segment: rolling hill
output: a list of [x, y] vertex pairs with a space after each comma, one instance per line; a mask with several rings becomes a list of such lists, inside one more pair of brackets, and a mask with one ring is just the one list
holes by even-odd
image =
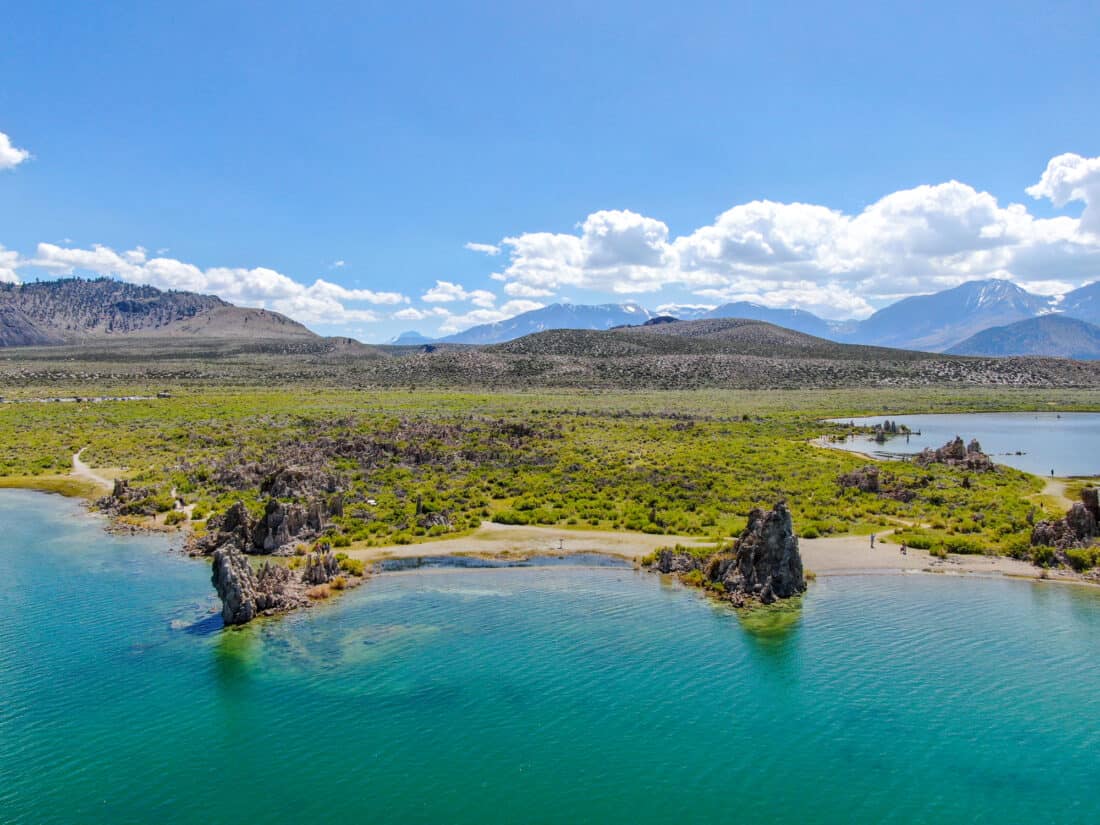
[[1058, 314], [1049, 314], [1011, 324], [984, 330], [951, 348], [948, 352], [952, 354], [994, 356], [1041, 356], [1089, 360], [1100, 360], [1100, 327], [1088, 322]]
[[150, 286], [140, 286], [105, 278], [89, 280], [75, 278], [20, 285], [0, 284], [0, 345], [7, 347], [76, 344], [113, 339], [157, 337], [203, 338], [232, 340], [287, 339], [304, 340], [318, 337], [303, 325], [275, 312], [237, 307], [216, 297], [185, 292], [163, 291]]
[[577, 305], [564, 303], [555, 303], [539, 309], [529, 311], [503, 321], [479, 325], [458, 333], [439, 339], [439, 343], [450, 343], [484, 345], [499, 343], [546, 330], [559, 329], [604, 330], [617, 326], [639, 324], [652, 317], [656, 314], [636, 304]]

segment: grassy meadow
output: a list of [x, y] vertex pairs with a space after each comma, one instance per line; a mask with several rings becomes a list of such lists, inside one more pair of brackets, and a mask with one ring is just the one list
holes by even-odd
[[256, 478], [281, 466], [307, 467], [331, 477], [344, 497], [343, 514], [332, 519], [331, 538], [337, 547], [401, 544], [464, 533], [484, 521], [723, 538], [738, 533], [750, 508], [786, 499], [802, 536], [810, 537], [897, 527], [911, 545], [935, 550], [1027, 554], [1028, 519], [1056, 513], [1039, 495], [1043, 481], [1005, 466], [985, 475], [939, 466], [923, 468], [907, 462], [883, 462], [881, 471], [916, 494], [907, 502], [839, 486], [837, 476], [868, 463], [860, 457], [811, 445], [808, 440], [841, 430], [822, 418], [926, 411], [1095, 409], [1100, 397], [1094, 392], [900, 390], [497, 393], [318, 389], [206, 389], [178, 387], [168, 397], [144, 401], [0, 404], [0, 485], [36, 486], [71, 493], [89, 492], [64, 478], [78, 449], [91, 467], [108, 468], [148, 491], [148, 505], [165, 513], [173, 507], [172, 490], [192, 507], [193, 528], [239, 499], [258, 512], [265, 501]]

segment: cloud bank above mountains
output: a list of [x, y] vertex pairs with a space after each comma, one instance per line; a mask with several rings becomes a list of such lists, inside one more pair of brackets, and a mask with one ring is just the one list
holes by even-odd
[[821, 205], [756, 201], [732, 207], [709, 224], [674, 239], [664, 222], [626, 209], [594, 212], [572, 233], [532, 232], [500, 240], [510, 259], [507, 266], [492, 276], [508, 295], [549, 296], [561, 290], [591, 290], [633, 296], [679, 287], [699, 297], [718, 302], [748, 300], [776, 307], [796, 306], [832, 318], [867, 316], [877, 304], [912, 294], [935, 291], [978, 278], [1009, 278], [1028, 288], [1054, 294], [1100, 276], [1100, 159], [1067, 154], [1052, 158], [1039, 181], [1026, 192], [1060, 207], [1079, 201], [1084, 207], [1080, 217], [1035, 217], [1023, 203], [999, 204], [994, 196], [957, 181], [893, 192], [853, 216]]
[[[121, 252], [99, 244], [86, 248], [39, 243], [31, 255], [0, 247], [0, 281], [17, 283], [31, 273], [49, 276], [102, 275], [158, 287], [214, 294], [239, 305], [274, 309], [306, 323], [336, 326], [402, 321], [431, 323], [443, 335], [477, 324], [502, 320], [565, 296], [584, 301], [584, 295], [651, 299], [651, 303], [718, 303], [747, 300], [773, 307], [798, 307], [828, 318], [864, 317], [881, 305], [909, 295], [936, 291], [978, 278], [1006, 278], [1040, 294], [1058, 294], [1100, 277], [1100, 159], [1065, 153], [1053, 158], [1026, 194], [1059, 210], [1072, 205], [1080, 215], [1037, 216], [1023, 203], [1000, 204], [994, 195], [955, 181], [896, 191], [852, 215], [823, 205], [759, 200], [733, 206], [708, 224], [676, 237], [665, 222], [624, 208], [594, 211], [570, 232], [526, 232], [491, 243], [470, 241], [464, 248], [494, 263], [481, 284], [474, 288], [444, 277], [415, 297], [396, 290], [351, 288], [320, 277], [307, 284], [267, 267], [205, 267], [149, 253], [141, 246]], [[15, 168], [31, 155], [0, 132], [0, 170]], [[346, 271], [344, 260], [329, 267]]]

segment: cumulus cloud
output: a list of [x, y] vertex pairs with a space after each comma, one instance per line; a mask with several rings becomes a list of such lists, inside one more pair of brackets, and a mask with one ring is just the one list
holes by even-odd
[[1048, 198], [1056, 207], [1062, 207], [1071, 202], [1082, 202], [1086, 205], [1081, 217], [1081, 230], [1100, 235], [1100, 157], [1086, 158], [1069, 152], [1051, 159], [1038, 182], [1026, 190], [1033, 198]]
[[509, 265], [493, 275], [508, 296], [545, 297], [567, 287], [634, 296], [672, 287], [714, 300], [751, 300], [771, 306], [797, 306], [830, 317], [862, 317], [889, 299], [950, 287], [975, 278], [1002, 277], [1052, 290], [1054, 282], [1071, 287], [1100, 276], [1100, 159], [1064, 154], [1051, 160], [1040, 181], [1026, 191], [1033, 196], [1049, 198], [1057, 207], [1075, 201], [1086, 204], [1081, 217], [1036, 218], [1022, 203], [1002, 204], [992, 195], [955, 180], [890, 193], [854, 215], [816, 204], [757, 201], [733, 206], [708, 224], [674, 238], [662, 221], [627, 210], [604, 210], [589, 215], [572, 233], [530, 232], [502, 239]]
[[0, 283], [7, 283], [18, 284], [21, 282], [16, 272], [20, 259], [18, 253], [6, 249], [0, 244]]
[[462, 286], [452, 282], [437, 280], [434, 286], [421, 296], [422, 300], [429, 303], [469, 302], [476, 306], [488, 309], [496, 305], [496, 295], [486, 290], [467, 290]]
[[379, 320], [377, 312], [354, 304], [393, 305], [408, 303], [408, 298], [398, 292], [382, 292], [365, 289], [351, 289], [319, 278], [308, 286], [270, 268], [213, 267], [204, 269], [192, 264], [165, 257], [149, 258], [146, 250], [140, 247], [120, 253], [106, 246], [96, 245], [90, 248], [70, 248], [48, 243], [39, 243], [34, 259], [19, 262], [19, 267], [31, 267], [57, 275], [88, 274], [117, 277], [128, 282], [152, 285], [161, 288], [212, 294], [238, 305], [271, 309], [308, 323], [341, 323]]
[[481, 253], [492, 256], [500, 255], [501, 250], [500, 246], [490, 244], [471, 242], [467, 242], [464, 246], [465, 249], [472, 251]]
[[0, 170], [12, 169], [29, 159], [31, 155], [29, 151], [14, 146], [7, 134], [0, 132]]

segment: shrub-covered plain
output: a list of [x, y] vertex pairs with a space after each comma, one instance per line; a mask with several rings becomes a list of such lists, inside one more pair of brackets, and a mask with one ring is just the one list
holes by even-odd
[[1026, 546], [1030, 519], [1043, 516], [1039, 479], [1003, 466], [993, 473], [970, 473], [947, 466], [889, 462], [881, 466], [914, 495], [908, 502], [839, 485], [837, 478], [867, 463], [865, 458], [812, 445], [809, 440], [840, 431], [823, 418], [928, 411], [1096, 408], [1100, 395], [1089, 391], [1051, 393], [1002, 389], [918, 390], [474, 393], [470, 392], [230, 389], [175, 388], [169, 397], [141, 401], [0, 404], [0, 478], [37, 477], [43, 485], [67, 472], [76, 450], [91, 467], [119, 468], [132, 485], [148, 489], [149, 507], [162, 512], [173, 507], [172, 492], [191, 506], [194, 526], [240, 499], [258, 514], [266, 498], [258, 481], [240, 468], [301, 466], [332, 477], [343, 496], [342, 514], [331, 517], [327, 533], [336, 547], [402, 544], [469, 531], [484, 521], [725, 538], [739, 533], [750, 508], [787, 500], [799, 532], [806, 537], [898, 527], [909, 546], [960, 552], [1021, 553]]

